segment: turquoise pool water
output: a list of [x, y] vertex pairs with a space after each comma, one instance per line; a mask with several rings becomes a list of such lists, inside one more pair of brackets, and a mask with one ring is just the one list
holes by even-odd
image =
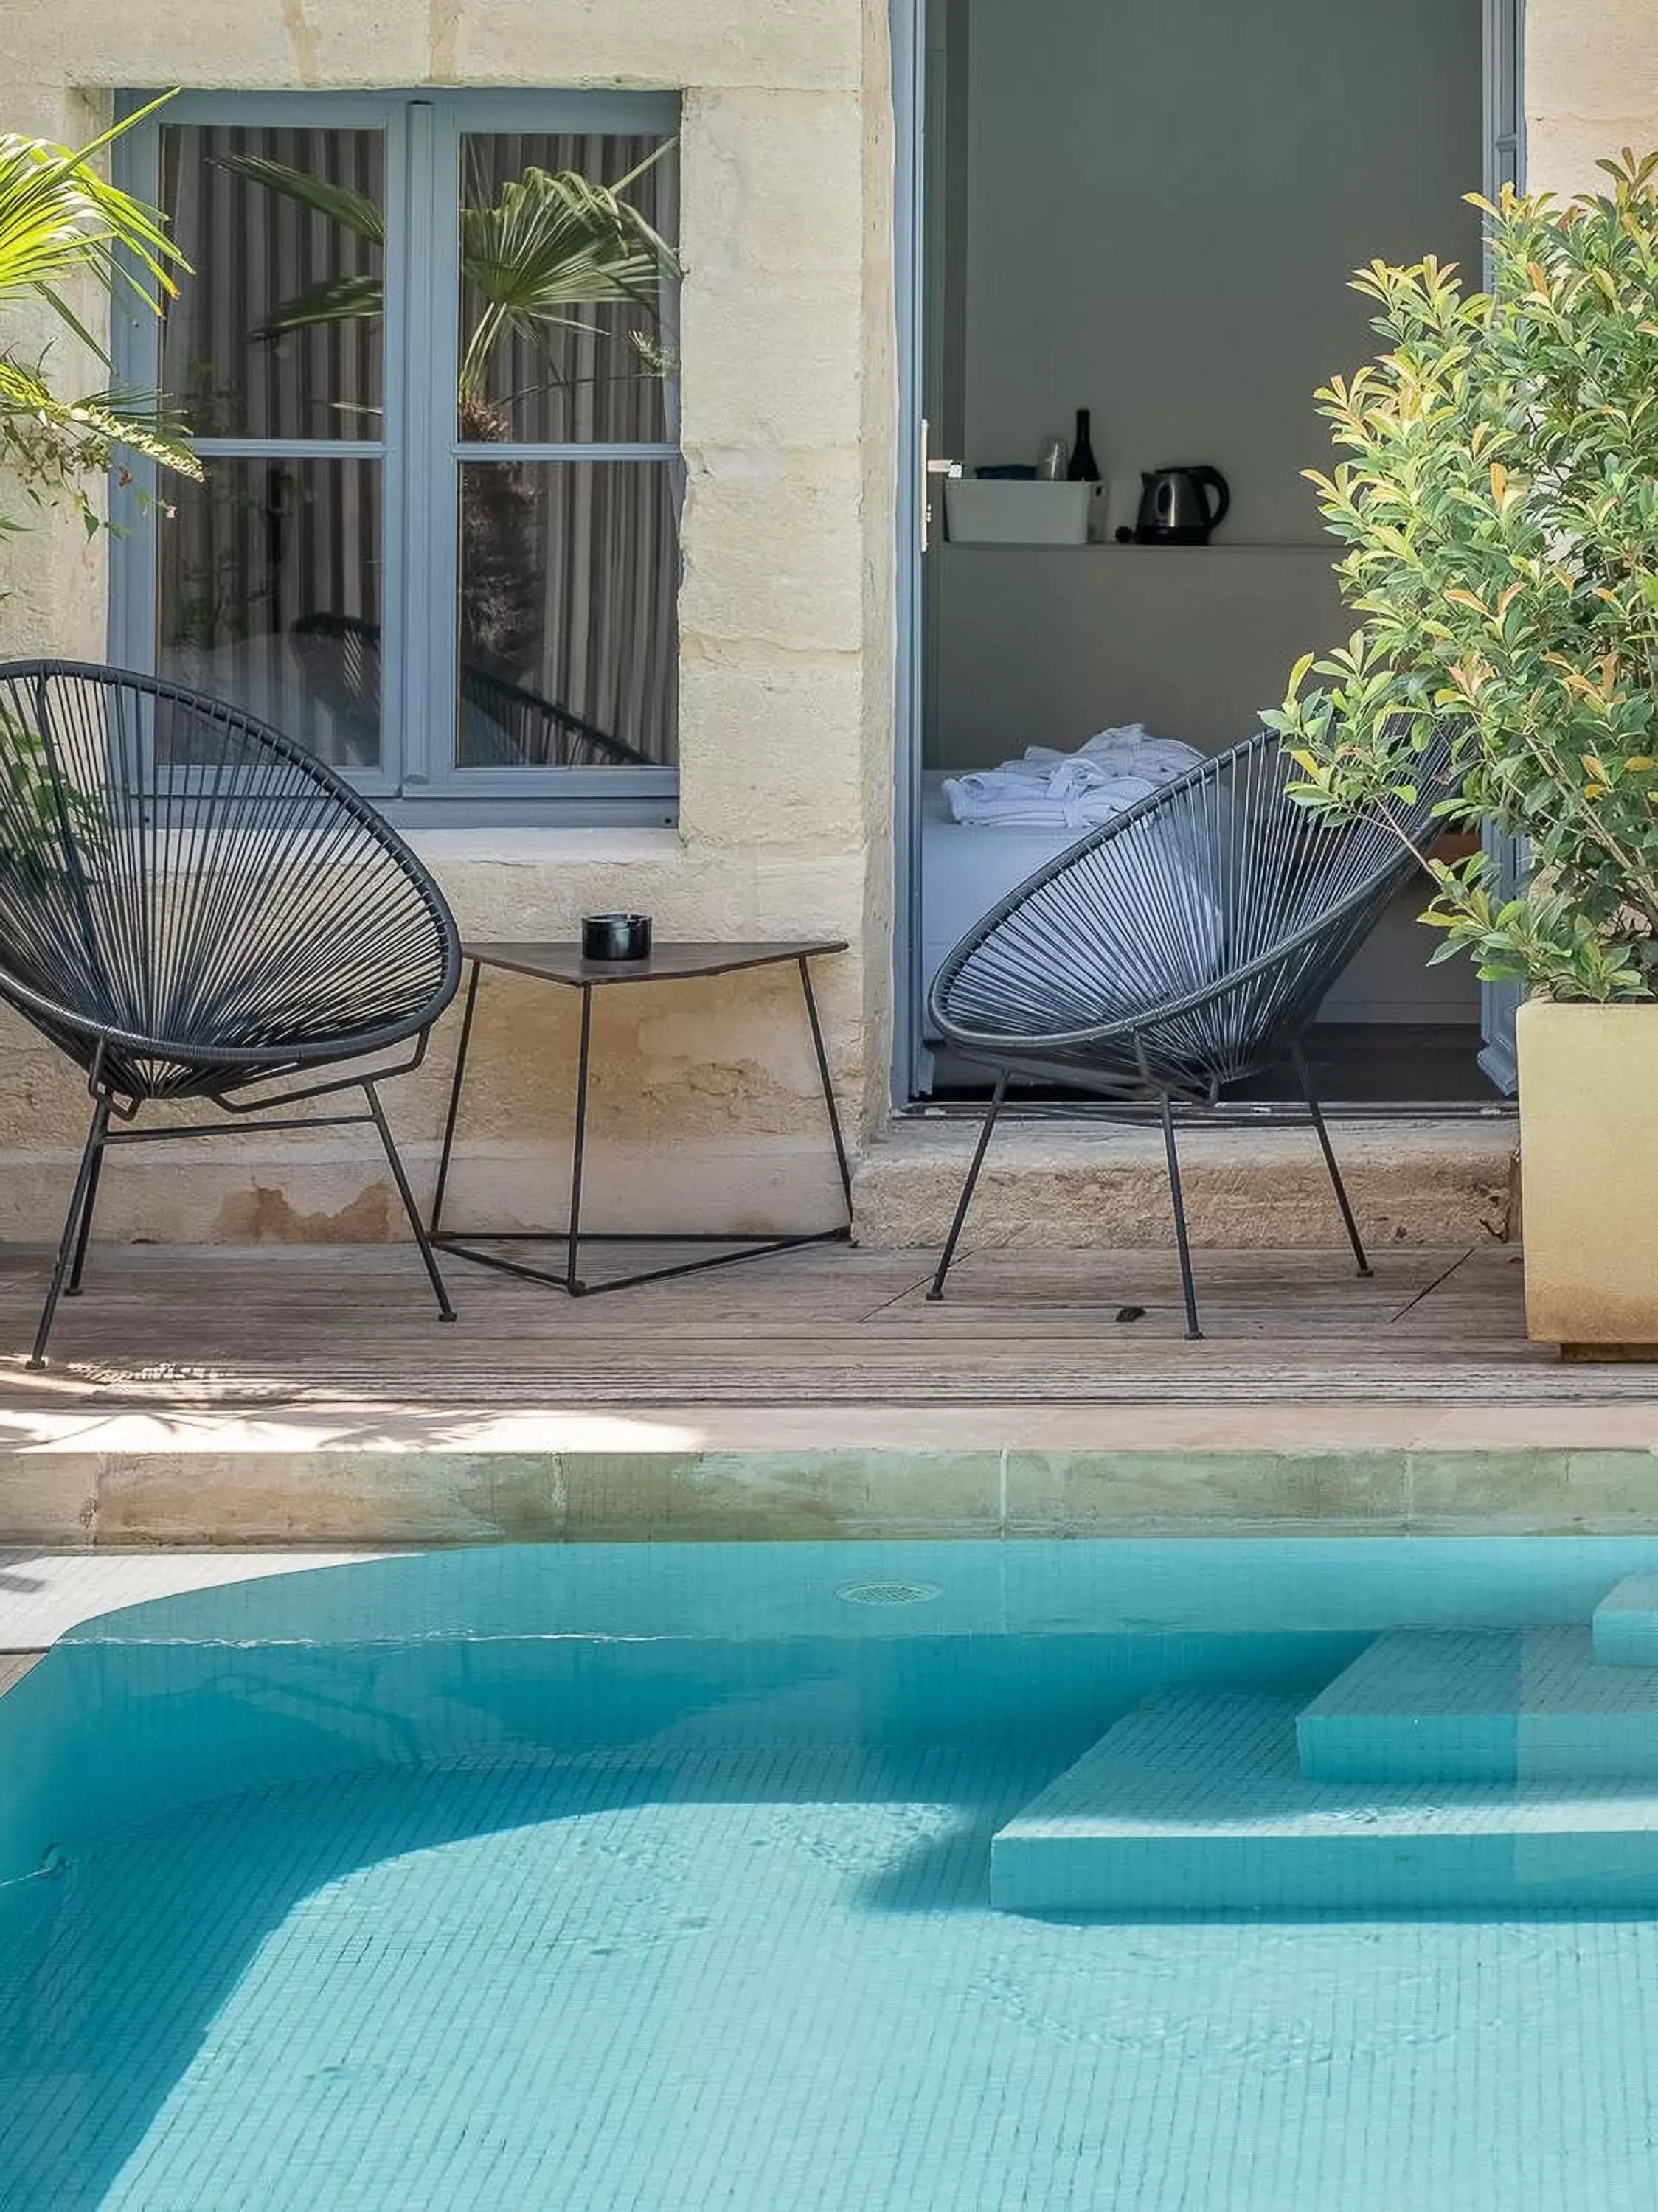
[[1015, 2212], [1647, 2211], [1658, 2166], [1658, 1923], [1642, 1915], [1059, 1917], [994, 1912], [987, 1897], [989, 1838], [1116, 1719], [1169, 1683], [1314, 1693], [1392, 1626], [1582, 1622], [1620, 1577], [1658, 1571], [1658, 1543], [1593, 1540], [1298, 1541], [577, 1548], [454, 1553], [329, 1570], [153, 1604], [89, 1625], [0, 1704], [0, 2212]]

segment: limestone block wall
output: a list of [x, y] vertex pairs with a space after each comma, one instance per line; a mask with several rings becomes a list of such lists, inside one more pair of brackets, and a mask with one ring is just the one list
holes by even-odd
[[1536, 189], [1566, 194], [1597, 186], [1596, 161], [1627, 146], [1643, 153], [1658, 144], [1658, 8], [1652, 0], [1526, 0], [1525, 77], [1528, 181]]
[[[843, 935], [852, 947], [822, 978], [831, 1055], [855, 1143], [883, 1124], [890, 1054], [895, 428], [890, 68], [887, 0], [159, 0], [115, 9], [104, 0], [56, 0], [10, 11], [2, 125], [72, 140], [90, 134], [114, 88], [173, 84], [275, 88], [440, 84], [658, 87], [682, 93], [683, 422], [688, 480], [683, 541], [680, 827], [676, 830], [430, 830], [418, 839], [472, 934], [567, 934], [582, 910], [620, 905], [651, 910], [665, 936]], [[762, 1228], [814, 1219], [835, 1200], [807, 1045], [786, 975], [733, 979], [696, 995], [638, 990], [607, 1000], [599, 1018], [594, 1218]], [[218, 1142], [124, 1156], [107, 1178], [102, 1232], [165, 1237], [372, 1237], [398, 1231], [384, 1170], [350, 1132], [282, 1138], [247, 1132]], [[555, 1218], [569, 1127], [574, 1007], [554, 994], [503, 980], [491, 986], [480, 1018], [479, 1081], [456, 1188], [457, 1206], [509, 1224]], [[1658, 141], [1658, 8], [1654, 0], [1528, 0], [1526, 75], [1531, 179], [1564, 191], [1591, 181], [1600, 153]], [[27, 1030], [0, 1022], [0, 1238], [53, 1231], [86, 1109], [78, 1081]], [[101, 652], [105, 597], [101, 554], [71, 525], [42, 524], [0, 547], [0, 653]], [[425, 1072], [389, 1102], [418, 1166], [430, 1173], [456, 1022], [452, 1017]]]
[[[437, 84], [668, 88], [682, 94], [683, 436], [688, 476], [683, 530], [680, 827], [675, 830], [436, 830], [416, 835], [469, 934], [521, 938], [568, 935], [584, 910], [647, 909], [662, 937], [843, 937], [852, 949], [820, 970], [819, 988], [836, 1082], [855, 1141], [884, 1120], [890, 1054], [895, 373], [892, 297], [892, 136], [886, 0], [156, 0], [140, 9], [58, 0], [9, 21], [3, 126], [76, 142], [92, 134], [117, 88], [325, 88]], [[603, 998], [596, 1020], [592, 1221], [769, 1227], [833, 1219], [838, 1196], [797, 992], [788, 970], [683, 989], [633, 988]], [[265, 1137], [251, 1129], [229, 1138], [125, 1154], [107, 1179], [99, 1233], [168, 1237], [376, 1237], [402, 1230], [371, 1133]], [[566, 994], [503, 979], [485, 985], [456, 1206], [508, 1225], [558, 1218], [568, 1152], [576, 1008]], [[54, 1234], [87, 1113], [83, 1090], [46, 1046], [9, 1020], [0, 1025], [0, 1238]], [[101, 555], [73, 528], [43, 522], [0, 550], [0, 653], [102, 653], [105, 592]], [[459, 1012], [441, 1030], [429, 1068], [387, 1095], [398, 1130], [430, 1178]]]

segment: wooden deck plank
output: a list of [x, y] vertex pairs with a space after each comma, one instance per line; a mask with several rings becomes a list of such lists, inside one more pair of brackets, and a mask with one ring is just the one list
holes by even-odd
[[[1568, 1367], [1523, 1336], [1521, 1273], [1511, 1247], [1466, 1250], [1392, 1249], [1378, 1255], [1374, 1279], [1358, 1279], [1345, 1251], [1205, 1252], [1197, 1255], [1206, 1340], [1186, 1344], [1172, 1254], [991, 1249], [966, 1255], [942, 1305], [925, 1300], [933, 1255], [822, 1246], [585, 1301], [452, 1261], [459, 1324], [439, 1327], [407, 1247], [113, 1248], [95, 1252], [84, 1297], [62, 1309], [51, 1370], [30, 1376], [22, 1360], [43, 1285], [44, 1255], [0, 1255], [0, 1410], [65, 1406], [216, 1407], [329, 1404], [557, 1408], [684, 1406], [1376, 1402], [1618, 1404], [1658, 1399], [1658, 1370]], [[1119, 1323], [1119, 1308], [1137, 1304], [1144, 1317]]]

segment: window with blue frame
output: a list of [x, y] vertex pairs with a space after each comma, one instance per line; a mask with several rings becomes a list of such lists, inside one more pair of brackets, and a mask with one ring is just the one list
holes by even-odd
[[122, 143], [125, 183], [162, 206], [191, 270], [161, 321], [131, 315], [118, 333], [125, 380], [164, 390], [196, 433], [204, 481], [135, 482], [125, 501], [112, 609], [113, 657], [240, 704], [300, 738], [393, 812], [460, 819], [673, 819], [676, 780], [680, 467], [677, 407], [677, 101], [667, 94], [180, 95]]

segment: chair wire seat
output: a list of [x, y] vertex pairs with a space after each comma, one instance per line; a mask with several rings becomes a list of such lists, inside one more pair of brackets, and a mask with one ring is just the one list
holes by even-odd
[[[237, 708], [158, 679], [86, 664], [40, 661], [0, 665], [0, 996], [85, 1071], [94, 1103], [93, 1125], [33, 1364], [40, 1362], [71, 1243], [77, 1291], [105, 1146], [184, 1133], [174, 1127], [111, 1132], [154, 1102], [200, 1099], [241, 1115], [361, 1087], [367, 1112], [308, 1119], [307, 1127], [366, 1121], [377, 1127], [445, 1316], [448, 1305], [379, 1103], [376, 1083], [419, 1064], [431, 1026], [455, 994], [461, 961], [457, 930], [442, 896], [415, 855], [355, 791], [296, 742]], [[332, 1079], [321, 1071], [407, 1048], [398, 1065]], [[298, 1082], [275, 1098], [241, 1095], [288, 1078]]]
[[997, 1070], [998, 1080], [930, 1295], [941, 1297], [993, 1126], [1014, 1076], [1054, 1081], [1124, 1100], [1155, 1098], [1161, 1105], [1190, 1335], [1198, 1334], [1172, 1109], [1174, 1100], [1215, 1105], [1227, 1089], [1286, 1061], [1295, 1069], [1362, 1273], [1369, 1271], [1300, 1045], [1333, 981], [1419, 866], [1415, 853], [1433, 841], [1436, 807], [1447, 796], [1448, 747], [1436, 738], [1424, 750], [1415, 789], [1397, 800], [1393, 815], [1332, 827], [1289, 794], [1301, 773], [1274, 732], [1264, 731], [1165, 785], [1068, 848], [1003, 898], [954, 947], [939, 968], [929, 1000], [933, 1029], [960, 1054]]

